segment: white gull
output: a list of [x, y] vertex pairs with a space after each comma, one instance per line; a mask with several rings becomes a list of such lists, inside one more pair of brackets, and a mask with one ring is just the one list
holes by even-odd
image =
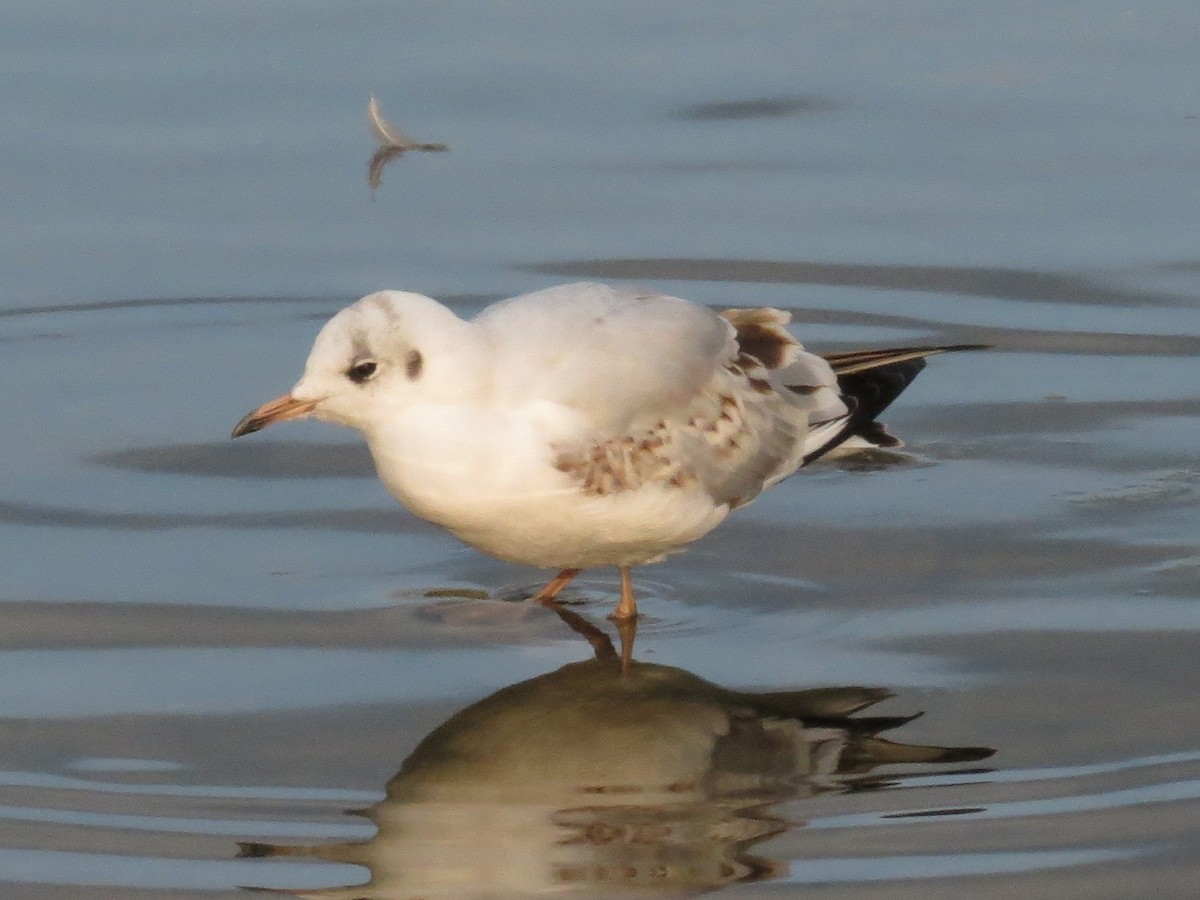
[[428, 296], [396, 291], [372, 293], [335, 315], [318, 334], [302, 377], [289, 393], [250, 412], [232, 431], [235, 438], [279, 421], [309, 415], [362, 432], [385, 486], [407, 508], [483, 552], [510, 562], [561, 570], [534, 599], [550, 603], [582, 568], [619, 566], [623, 593], [613, 618], [628, 622], [638, 616], [629, 567], [661, 559], [717, 527], [727, 514], [806, 464], [850, 441], [895, 445], [875, 418], [921, 370], [924, 356], [978, 345], [914, 347], [820, 355], [809, 352], [784, 328], [789, 314], [773, 309], [735, 309], [721, 314], [679, 298], [598, 284], [569, 284], [498, 302], [468, 322]]

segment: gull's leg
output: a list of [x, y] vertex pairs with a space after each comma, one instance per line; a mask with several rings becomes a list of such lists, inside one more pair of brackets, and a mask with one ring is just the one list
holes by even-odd
[[633, 649], [637, 628], [637, 617], [617, 620], [615, 624], [621, 641], [621, 650], [620, 659], [622, 675], [627, 675], [631, 666], [633, 655]]
[[581, 569], [564, 569], [537, 593], [532, 599], [537, 602], [545, 604], [555, 601], [562, 590], [580, 573]]
[[631, 570], [630, 566], [620, 566], [621, 582], [621, 597], [618, 607], [609, 618], [617, 622], [630, 621], [636, 620], [638, 616], [637, 606], [633, 591]]

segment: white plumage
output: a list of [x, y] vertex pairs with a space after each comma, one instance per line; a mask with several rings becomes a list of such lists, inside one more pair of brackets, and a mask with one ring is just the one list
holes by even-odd
[[[303, 376], [289, 394], [250, 413], [234, 430], [235, 437], [282, 419], [306, 415], [355, 428], [365, 436], [383, 483], [409, 509], [484, 552], [511, 562], [565, 570], [538, 598], [549, 601], [579, 569], [605, 565], [622, 566], [623, 596], [618, 618], [636, 616], [627, 567], [656, 560], [709, 532], [730, 512], [831, 446], [872, 424], [876, 411], [847, 396], [833, 365], [802, 347], [783, 327], [789, 316], [776, 310], [735, 310], [722, 314], [677, 298], [596, 284], [558, 286], [497, 303], [467, 322], [427, 296], [390, 290], [369, 295], [333, 317], [316, 339]], [[912, 362], [945, 346], [839, 356], [842, 370], [913, 368], [877, 407], [882, 409], [920, 368]]]

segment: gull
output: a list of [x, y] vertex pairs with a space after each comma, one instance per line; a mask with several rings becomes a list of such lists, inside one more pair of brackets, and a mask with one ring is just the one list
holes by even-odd
[[630, 567], [660, 560], [713, 530], [730, 512], [813, 461], [851, 441], [879, 446], [899, 444], [875, 419], [921, 370], [926, 356], [983, 345], [920, 346], [818, 355], [808, 351], [785, 327], [790, 315], [771, 308], [715, 310], [685, 300], [644, 290], [582, 283], [562, 285], [498, 302], [467, 321], [429, 296], [401, 291], [374, 292], [336, 314], [318, 333], [302, 376], [290, 392], [251, 411], [232, 430], [235, 438], [284, 420], [309, 417], [356, 429], [364, 436], [383, 484], [409, 511], [449, 531], [469, 546], [505, 561], [559, 571], [533, 599], [550, 603], [582, 569], [619, 566], [622, 597], [611, 619], [628, 624], [638, 617]]

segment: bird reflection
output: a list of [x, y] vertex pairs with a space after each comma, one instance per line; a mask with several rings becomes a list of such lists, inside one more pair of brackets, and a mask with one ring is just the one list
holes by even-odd
[[378, 832], [368, 841], [305, 846], [243, 843], [240, 855], [258, 857], [300, 856], [365, 866], [371, 879], [364, 885], [274, 892], [330, 900], [392, 900], [439, 897], [513, 897], [547, 893], [593, 896], [644, 892], [693, 893], [782, 874], [786, 864], [752, 853], [755, 845], [798, 824], [772, 812], [773, 805], [835, 791], [867, 790], [889, 782], [862, 776], [883, 765], [964, 763], [991, 756], [991, 748], [924, 746], [895, 743], [879, 735], [916, 717], [853, 717], [855, 713], [893, 695], [881, 688], [844, 687], [761, 693], [730, 691], [679, 668], [635, 661], [617, 652], [604, 632], [575, 612], [552, 603], [562, 620], [591, 643], [594, 657], [505, 688], [455, 714], [421, 741], [387, 785], [385, 800], [353, 813], [371, 820]]

